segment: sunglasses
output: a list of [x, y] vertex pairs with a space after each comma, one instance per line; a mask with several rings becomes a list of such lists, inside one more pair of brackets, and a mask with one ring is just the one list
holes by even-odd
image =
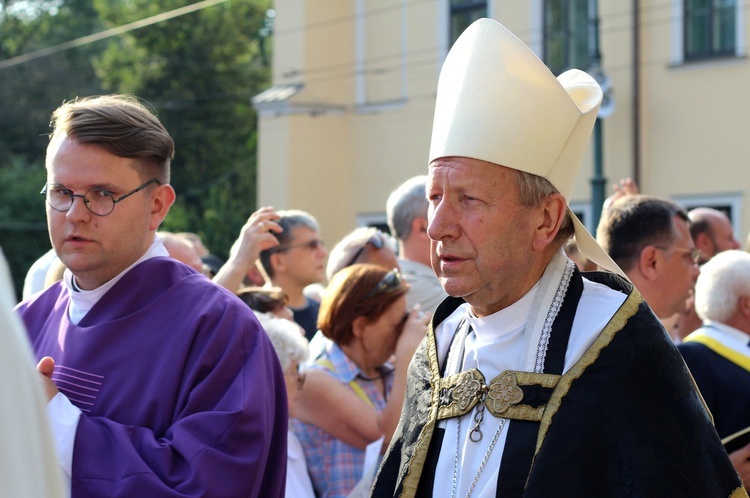
[[372, 288], [364, 298], [364, 299], [368, 299], [380, 294], [390, 292], [398, 288], [402, 285], [403, 281], [401, 276], [399, 270], [394, 268], [394, 269], [386, 274], [375, 287]]
[[278, 246], [274, 248], [269, 249], [272, 253], [285, 252], [285, 251], [300, 247], [304, 247], [311, 250], [317, 250], [324, 247], [324, 242], [319, 239], [313, 239], [306, 242], [284, 246]]
[[377, 231], [361, 246], [350, 260], [346, 266], [350, 266], [354, 264], [363, 253], [367, 245], [370, 245], [375, 248], [379, 250], [383, 248], [386, 242], [385, 235], [381, 231]]

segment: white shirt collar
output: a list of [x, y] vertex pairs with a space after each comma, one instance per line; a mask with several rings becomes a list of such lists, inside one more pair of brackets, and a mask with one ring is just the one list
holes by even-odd
[[154, 241], [145, 254], [123, 271], [109, 281], [97, 288], [90, 290], [83, 290], [73, 283], [74, 276], [70, 270], [66, 269], [63, 276], [63, 280], [68, 289], [71, 301], [68, 309], [68, 313], [70, 321], [77, 325], [101, 298], [105, 294], [131, 269], [145, 260], [160, 256], [169, 256], [168, 252], [164, 246], [161, 238], [155, 236]]
[[715, 321], [707, 320], [704, 322], [704, 326], [713, 328], [735, 340], [741, 343], [746, 344], [750, 341], [750, 336], [746, 333], [740, 330], [723, 323]]
[[472, 312], [469, 306], [467, 313], [467, 319], [478, 339], [484, 343], [489, 343], [500, 337], [508, 334], [526, 325], [528, 321], [530, 310], [538, 289], [539, 281], [520, 299], [506, 308], [485, 317], [476, 317]]

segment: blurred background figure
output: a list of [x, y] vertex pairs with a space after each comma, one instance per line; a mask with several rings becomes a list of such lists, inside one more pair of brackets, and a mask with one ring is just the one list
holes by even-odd
[[223, 265], [224, 265], [224, 261], [219, 257], [213, 254], [209, 254], [200, 258], [203, 266], [203, 272], [209, 279], [213, 280], [220, 270]]
[[612, 185], [613, 194], [606, 198], [603, 204], [603, 210], [606, 210], [614, 201], [626, 196], [631, 195], [639, 194], [640, 190], [637, 184], [631, 178], [623, 178]]
[[688, 297], [692, 294], [695, 282], [700, 272], [698, 265], [699, 251], [695, 248], [689, 229], [689, 218], [682, 207], [667, 199], [639, 194], [625, 196], [613, 202], [603, 213], [597, 232], [597, 241], [625, 273], [660, 320], [670, 319], [674, 314], [684, 312]]
[[261, 251], [259, 257], [267, 285], [280, 287], [288, 297], [290, 307], [294, 314], [294, 319], [304, 330], [308, 340], [313, 337], [317, 329], [316, 324], [320, 302], [304, 294], [305, 288], [312, 284], [323, 282], [325, 278], [325, 261], [328, 253], [321, 238], [318, 223], [311, 214], [298, 210], [288, 210], [275, 213], [278, 217], [273, 222], [279, 229], [267, 224], [267, 231], [277, 239], [278, 244]]
[[185, 264], [200, 273], [203, 273], [203, 264], [200, 257], [196, 251], [193, 245], [189, 240], [172, 233], [164, 231], [158, 231], [157, 236], [161, 237], [164, 245], [168, 252], [170, 257]]
[[399, 263], [404, 279], [411, 286], [407, 296], [407, 307], [419, 303], [425, 313], [432, 314], [440, 302], [447, 296], [431, 266], [431, 241], [427, 234], [427, 219], [428, 203], [425, 190], [427, 176], [421, 174], [406, 181], [390, 194], [386, 204], [387, 220], [391, 232], [398, 242]]
[[705, 207], [693, 208], [687, 213], [690, 220], [690, 231], [695, 245], [701, 252], [701, 258], [700, 263], [702, 264], [708, 261], [717, 254], [723, 251], [736, 249], [740, 249], [740, 243], [736, 240], [730, 220], [723, 212], [712, 208]]
[[20, 319], [12, 310], [16, 303], [15, 294], [11, 284], [10, 273], [4, 256], [0, 248], [0, 321], [3, 325], [0, 329], [0, 378], [4, 379], [0, 388], [0, 485], [3, 497], [29, 497], [62, 498], [67, 496], [63, 482], [61, 469], [57, 461], [39, 376], [34, 366], [33, 355]]
[[[341, 270], [333, 276], [322, 301], [318, 326], [331, 341], [321, 357], [307, 369], [307, 384], [301, 393], [293, 428], [305, 451], [309, 471], [318, 496], [346, 497], [364, 474], [365, 447], [383, 437], [386, 446], [398, 422], [406, 386], [406, 371], [414, 351], [426, 332], [427, 319], [417, 308], [407, 312], [405, 295], [409, 289], [397, 270], [388, 270], [372, 264], [355, 264]], [[332, 379], [349, 393], [350, 401], [342, 402], [342, 396], [328, 387]], [[395, 359], [393, 364], [387, 363], [393, 354]]]
[[201, 237], [197, 234], [192, 232], [180, 232], [173, 234], [178, 237], [182, 238], [189, 242], [199, 257], [202, 258], [209, 255], [210, 251], [206, 248], [203, 242]]
[[[690, 370], [713, 417], [714, 425], [720, 437], [724, 438], [750, 426], [750, 313], [750, 253], [734, 250], [727, 250], [715, 255], [703, 266], [695, 287], [695, 310], [703, 322], [702, 326], [687, 336], [678, 348]], [[730, 453], [730, 459], [746, 485], [750, 484], [750, 445]]]
[[339, 241], [330, 252], [326, 270], [326, 277], [329, 282], [340, 269], [358, 263], [364, 263], [375, 264], [387, 269], [399, 268], [399, 261], [396, 254], [397, 248], [394, 238], [374, 227], [360, 227], [355, 229]]
[[286, 385], [290, 423], [287, 442], [288, 450], [285, 497], [290, 498], [316, 498], [307, 468], [304, 451], [299, 441], [291, 428], [291, 421], [297, 414], [297, 401], [305, 383], [305, 374], [299, 371], [300, 365], [306, 360], [308, 353], [307, 342], [299, 325], [288, 319], [277, 317], [267, 314], [259, 316], [260, 322], [266, 331], [277, 354], [283, 371]]
[[250, 286], [241, 288], [236, 295], [251, 308], [256, 314], [265, 315], [270, 314], [280, 318], [284, 318], [293, 321], [293, 314], [291, 310], [288, 306], [288, 299], [284, 292], [278, 287], [263, 287]]
[[[722, 211], [706, 207], [700, 207], [689, 210], [688, 215], [691, 223], [690, 231], [696, 248], [701, 251], [700, 264], [702, 265], [721, 252], [740, 248], [740, 243], [736, 240], [730, 220]], [[684, 338], [701, 326], [702, 322], [695, 309], [693, 295], [688, 300], [684, 311], [676, 316], [674, 320], [675, 337], [678, 341]]]
[[576, 265], [580, 272], [597, 270], [597, 265], [581, 254], [574, 236], [564, 247], [566, 254]]
[[275, 247], [280, 243], [274, 233], [281, 232], [282, 228], [277, 222], [279, 216], [272, 206], [264, 206], [253, 212], [241, 230], [238, 237], [231, 246], [228, 259], [220, 268], [211, 280], [236, 294], [241, 286], [262, 286], [266, 282], [260, 271], [259, 258], [261, 251]]
[[53, 284], [58, 281], [62, 280], [66, 267], [59, 258], [55, 258], [50, 265], [48, 269], [45, 277], [44, 286], [45, 289]]
[[[329, 282], [339, 270], [355, 264], [374, 264], [380, 266], [386, 270], [391, 270], [399, 267], [399, 261], [396, 253], [397, 249], [395, 239], [374, 227], [358, 227], [343, 238], [334, 246], [329, 255], [326, 273]], [[330, 341], [319, 329], [310, 340], [310, 363], [314, 362], [327, 347]], [[319, 294], [321, 301], [325, 291], [324, 287]]]
[[33, 263], [27, 272], [22, 291], [22, 300], [26, 300], [34, 294], [44, 289], [48, 271], [55, 261], [59, 261], [54, 249], [50, 249]]

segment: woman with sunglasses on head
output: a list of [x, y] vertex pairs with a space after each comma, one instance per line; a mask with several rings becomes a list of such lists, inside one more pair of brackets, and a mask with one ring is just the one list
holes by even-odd
[[[382, 437], [384, 448], [398, 423], [406, 385], [406, 371], [414, 351], [426, 332], [427, 319], [422, 317], [417, 308], [407, 312], [405, 295], [408, 289], [397, 270], [388, 270], [376, 265], [358, 264], [340, 270], [331, 280], [322, 301], [317, 326], [331, 341], [322, 355], [307, 370], [307, 383], [300, 394], [293, 429], [304, 449], [308, 467], [317, 495], [329, 497], [346, 497], [363, 475], [366, 446]], [[387, 362], [393, 356], [393, 364]]]

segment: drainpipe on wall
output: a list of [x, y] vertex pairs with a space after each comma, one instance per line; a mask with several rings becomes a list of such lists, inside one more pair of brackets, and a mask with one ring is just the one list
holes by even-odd
[[641, 169], [640, 158], [641, 154], [640, 133], [640, 71], [640, 15], [639, 4], [640, 0], [633, 0], [633, 27], [632, 38], [633, 62], [632, 73], [633, 77], [632, 84], [632, 124], [633, 144], [632, 157], [633, 157], [631, 178], [641, 187]]

